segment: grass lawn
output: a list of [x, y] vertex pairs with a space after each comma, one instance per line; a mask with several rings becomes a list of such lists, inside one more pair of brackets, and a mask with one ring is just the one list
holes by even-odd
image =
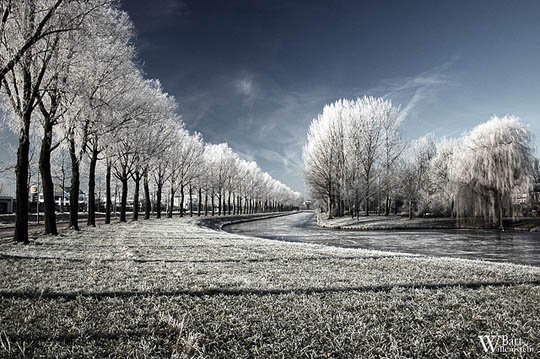
[[520, 339], [534, 353], [512, 353], [513, 356], [534, 357], [540, 350], [540, 268], [455, 259], [436, 258], [255, 239], [199, 227], [191, 220], [177, 218], [85, 229], [81, 233], [65, 232], [59, 237], [38, 237], [30, 245], [0, 244], [0, 357], [36, 356], [51, 357], [280, 357], [332, 358], [365, 357], [476, 357], [484, 354], [478, 335], [498, 334]]
[[[473, 219], [462, 221], [460, 226], [455, 218], [441, 217], [416, 217], [412, 219], [406, 217], [395, 215], [388, 216], [372, 214], [369, 216], [361, 216], [358, 218], [351, 218], [350, 216], [338, 217], [327, 219], [325, 215], [318, 214], [317, 220], [319, 227], [336, 229], [357, 230], [398, 230], [431, 229], [481, 228], [490, 228], [490, 224], [485, 224], [475, 223]], [[506, 230], [510, 230], [527, 231], [536, 232], [540, 231], [540, 217], [517, 217], [515, 218], [505, 218], [503, 223]]]

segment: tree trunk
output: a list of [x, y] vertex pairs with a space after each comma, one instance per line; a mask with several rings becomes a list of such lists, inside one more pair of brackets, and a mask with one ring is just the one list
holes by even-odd
[[151, 202], [149, 185], [148, 172], [148, 168], [145, 168], [144, 173], [144, 180], [143, 187], [144, 185], [145, 205], [145, 212], [144, 219], [146, 220], [150, 219], [151, 209]]
[[59, 235], [58, 234], [56, 222], [54, 192], [54, 186], [51, 171], [50, 160], [51, 156], [52, 136], [53, 126], [47, 119], [44, 128], [44, 136], [42, 140], [39, 161], [39, 166], [42, 179], [42, 185], [44, 200], [44, 210], [45, 230], [45, 234]]
[[224, 190], [222, 197], [222, 214], [224, 215], [228, 214], [227, 213], [228, 207], [227, 209], [226, 194]]
[[389, 216], [390, 212], [390, 204], [391, 204], [390, 200], [390, 196], [387, 194], [386, 193], [385, 208], [385, 216]]
[[125, 169], [124, 169], [122, 178], [121, 179], [122, 186], [121, 193], [120, 217], [120, 222], [126, 222], [126, 209], [127, 205], [128, 183], [128, 176]]
[[409, 200], [409, 220], [412, 220], [413, 216], [413, 204], [411, 200]]
[[504, 231], [503, 217], [503, 206], [502, 195], [499, 193], [497, 197], [498, 199], [498, 225], [500, 230], [503, 231]]
[[190, 217], [193, 217], [193, 199], [192, 186], [190, 183], [189, 188], [189, 199], [190, 213]]
[[197, 215], [200, 216], [201, 214], [202, 197], [202, 190], [199, 186], [198, 193], [198, 211]]
[[237, 200], [238, 206], [237, 210], [237, 214], [242, 214], [243, 212], [243, 206], [242, 197], [243, 196], [239, 195]]
[[[332, 219], [333, 217], [333, 195], [331, 194], [328, 197], [328, 219]], [[331, 193], [331, 187], [330, 186], [329, 193]]]
[[69, 224], [70, 228], [78, 231], [79, 229], [78, 219], [79, 203], [80, 181], [79, 161], [77, 156], [75, 144], [75, 140], [72, 138], [69, 140], [70, 144], [70, 150], [71, 166], [72, 174], [71, 178], [70, 199], [70, 213]]
[[133, 176], [135, 188], [134, 186], [133, 206], [132, 219], [134, 221], [138, 221], [139, 211], [139, 203], [140, 185], [141, 175], [139, 170], [137, 169], [134, 178]]
[[221, 190], [218, 195], [218, 215], [221, 216], [222, 212], [222, 197]]
[[97, 162], [98, 158], [98, 154], [97, 145], [94, 143], [93, 147], [90, 160], [89, 172], [88, 191], [88, 212], [87, 225], [95, 227], [95, 215], [96, 209], [95, 202], [96, 204], [95, 191], [95, 175]]
[[228, 203], [227, 205], [228, 215], [231, 215], [231, 193], [229, 190], [228, 195]]
[[181, 193], [180, 194], [180, 208], [179, 213], [180, 211], [180, 217], [183, 217], [184, 215], [184, 199], [185, 201], [184, 193], [184, 189], [185, 185], [182, 183], [180, 186]]
[[163, 184], [160, 179], [157, 184], [156, 203], [156, 218], [161, 218], [161, 214], [162, 210], [161, 206], [162, 190]]
[[110, 224], [111, 222], [112, 201], [111, 196], [111, 166], [112, 168], [110, 161], [107, 160], [106, 173], [106, 207], [105, 220], [105, 224]]
[[208, 193], [205, 189], [205, 216], [208, 216]]
[[216, 194], [212, 193], [211, 200], [211, 205], [212, 207], [211, 211], [213, 217], [215, 214], [215, 203], [214, 201], [215, 195]]
[[366, 184], [365, 199], [365, 216], [369, 216], [369, 205], [370, 193], [369, 184]]
[[174, 204], [175, 190], [172, 185], [171, 187], [170, 200], [169, 212], [168, 210], [167, 216], [168, 218], [172, 218], [173, 214]]
[[28, 162], [30, 144], [29, 137], [31, 113], [25, 114], [23, 120], [24, 124], [19, 133], [19, 145], [17, 153], [16, 176], [16, 220], [14, 238], [15, 241], [24, 243], [28, 243], [28, 212], [29, 208], [28, 201], [28, 183], [29, 161]]

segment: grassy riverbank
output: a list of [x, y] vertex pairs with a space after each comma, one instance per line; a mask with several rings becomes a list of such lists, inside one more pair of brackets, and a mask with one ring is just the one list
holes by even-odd
[[469, 354], [475, 356], [483, 353], [478, 334], [502, 334], [520, 338], [538, 352], [540, 325], [540, 268], [475, 261], [408, 256], [381, 252], [271, 241], [228, 234], [196, 226], [193, 220], [170, 219], [88, 229], [79, 234], [65, 232], [60, 238], [40, 237], [29, 246], [0, 244], [0, 275], [3, 279], [0, 289], [0, 356], [71, 356], [242, 357], [340, 357], [405, 356], [418, 357]]
[[[454, 229], [458, 228], [458, 221], [454, 218], [417, 218], [409, 219], [405, 217], [393, 215], [388, 216], [380, 215], [361, 216], [360, 218], [352, 218], [348, 216], [329, 219], [322, 215], [318, 215], [317, 221], [319, 226], [325, 228], [352, 230], [406, 230], [429, 229]], [[534, 217], [529, 217], [525, 218], [509, 218], [504, 220], [504, 225], [507, 230], [530, 231], [538, 231], [540, 228], [540, 218]], [[464, 221], [460, 224], [459, 228], [478, 228]]]

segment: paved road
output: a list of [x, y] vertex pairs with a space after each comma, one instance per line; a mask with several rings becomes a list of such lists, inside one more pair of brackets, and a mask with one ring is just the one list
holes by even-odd
[[316, 226], [315, 215], [311, 212], [303, 212], [294, 215], [266, 220], [228, 226], [223, 229], [230, 232], [277, 240], [312, 243], [343, 247], [352, 247], [437, 256], [455, 257], [503, 262], [509, 262], [540, 266], [540, 233], [520, 232], [507, 231], [503, 232], [480, 230], [418, 230], [396, 231], [346, 231], [323, 229]]

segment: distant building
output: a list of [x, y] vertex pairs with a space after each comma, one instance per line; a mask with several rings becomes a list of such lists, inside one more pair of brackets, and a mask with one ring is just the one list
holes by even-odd
[[0, 196], [0, 214], [9, 214], [13, 213], [14, 207], [14, 198], [10, 196]]
[[[60, 192], [54, 192], [54, 200], [57, 205], [59, 205], [63, 203], [65, 207], [66, 206], [69, 205], [69, 193], [64, 193]], [[44, 203], [44, 196], [42, 192], [40, 192], [39, 195], [35, 194], [31, 196], [30, 201], [31, 202], [35, 202], [39, 198], [39, 203]], [[82, 195], [79, 200], [80, 201], [85, 198]]]
[[[87, 201], [87, 197], [85, 193], [81, 190], [79, 190], [79, 200], [78, 198], [79, 203], [84, 203]], [[67, 201], [69, 201], [70, 191], [70, 187], [65, 187], [65, 194]]]
[[512, 202], [514, 216], [540, 216], [540, 164], [538, 160], [536, 160], [533, 166], [534, 178], [531, 186], [530, 186], [528, 191], [521, 190], [517, 190], [513, 193], [511, 198]]

